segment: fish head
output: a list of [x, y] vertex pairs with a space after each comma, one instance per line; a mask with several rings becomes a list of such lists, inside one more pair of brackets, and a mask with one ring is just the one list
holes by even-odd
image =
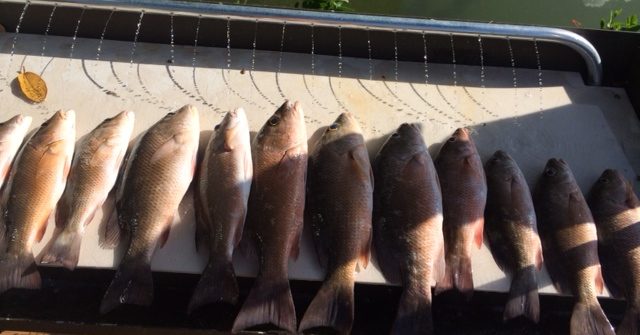
[[185, 105], [177, 111], [169, 113], [158, 123], [157, 127], [153, 127], [159, 132], [164, 132], [167, 134], [173, 134], [174, 138], [180, 143], [195, 141], [199, 141], [199, 133], [200, 129], [199, 122], [199, 114], [197, 109], [191, 105]]
[[338, 139], [352, 134], [361, 135], [362, 131], [358, 122], [352, 114], [346, 112], [339, 115], [337, 119], [325, 130], [322, 136], [321, 142], [325, 144], [333, 142]]
[[396, 131], [389, 136], [383, 145], [378, 155], [388, 155], [388, 154], [405, 156], [404, 159], [408, 159], [418, 151], [426, 150], [426, 146], [423, 139], [421, 130], [419, 124], [402, 123], [396, 130]]
[[29, 126], [30, 126], [32, 121], [32, 117], [31, 116], [27, 116], [21, 115], [19, 114], [2, 123], [0, 123], [0, 126], [9, 126], [9, 127], [12, 131], [16, 129], [20, 129], [24, 131], [26, 131]]
[[487, 178], [496, 178], [494, 177], [502, 178], [505, 180], [511, 180], [515, 174], [517, 174], [519, 169], [516, 162], [512, 158], [509, 154], [502, 150], [498, 150], [490, 158], [485, 165], [485, 169], [487, 174]]
[[273, 150], [280, 150], [285, 151], [295, 146], [302, 145], [306, 146], [307, 139], [304, 119], [304, 115], [300, 102], [293, 103], [286, 101], [267, 121], [258, 134], [255, 140], [256, 146], [263, 147], [267, 147]]
[[444, 159], [456, 161], [463, 159], [476, 153], [476, 149], [468, 128], [458, 128], [446, 141], [443, 145], [438, 156], [438, 159]]
[[623, 204], [630, 200], [629, 197], [634, 196], [633, 189], [629, 181], [625, 178], [623, 174], [617, 170], [613, 169], [607, 169], [600, 176], [592, 188], [590, 194], [592, 198], [600, 199], [619, 204]]
[[561, 184], [572, 180], [573, 176], [569, 166], [567, 162], [564, 159], [550, 158], [546, 164], [541, 177], [543, 182], [555, 184]]
[[110, 118], [105, 119], [98, 127], [102, 133], [106, 135], [104, 137], [117, 139], [124, 138], [127, 142], [132, 132], [135, 120], [135, 114], [131, 111], [124, 111]]
[[216, 138], [220, 145], [223, 145], [228, 148], [235, 148], [236, 146], [242, 139], [243, 134], [247, 134], [249, 131], [248, 123], [245, 111], [241, 107], [227, 113], [221, 122], [221, 123], [215, 126], [214, 130]]
[[43, 123], [33, 136], [29, 142], [30, 145], [34, 147], [46, 147], [50, 150], [54, 150], [61, 147], [67, 147], [63, 144], [70, 144], [73, 146], [75, 143], [75, 135], [76, 131], [75, 122], [76, 117], [74, 110], [65, 111], [61, 110], [57, 112], [49, 119]]

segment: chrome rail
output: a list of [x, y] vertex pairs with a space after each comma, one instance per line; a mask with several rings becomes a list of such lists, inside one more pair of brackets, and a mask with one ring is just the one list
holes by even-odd
[[[563, 29], [532, 26], [454, 21], [357, 14], [259, 7], [234, 5], [230, 4], [157, 0], [66, 0], [60, 1], [26, 0], [33, 4], [83, 7], [101, 9], [116, 9], [122, 11], [129, 11], [167, 14], [224, 18], [230, 18], [236, 20], [258, 20], [272, 22], [287, 22], [287, 24], [313, 24], [317, 26], [338, 26], [361, 29], [391, 30], [437, 34], [451, 34], [461, 36], [475, 36], [505, 38], [516, 40], [533, 40], [560, 44], [571, 48], [583, 58], [588, 72], [588, 84], [600, 85], [602, 81], [602, 63], [598, 52], [590, 42], [578, 34]], [[25, 0], [0, 0], [0, 3], [25, 3]]]

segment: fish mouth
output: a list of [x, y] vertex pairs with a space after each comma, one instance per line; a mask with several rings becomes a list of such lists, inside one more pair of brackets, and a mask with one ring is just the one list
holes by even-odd
[[75, 119], [75, 112], [74, 110], [70, 110], [66, 111], [60, 110], [62, 111], [57, 112], [57, 114], [61, 119], [70, 121], [74, 121]]
[[599, 182], [604, 183], [620, 180], [625, 180], [621, 173], [615, 169], [606, 169], [601, 175], [598, 180]]
[[397, 132], [400, 133], [413, 133], [420, 134], [421, 132], [421, 128], [420, 130], [419, 125], [410, 123], [402, 123], [398, 128]]
[[501, 150], [497, 150], [492, 156], [490, 159], [490, 162], [497, 162], [501, 161], [510, 160], [511, 158], [505, 151]]
[[455, 137], [461, 140], [468, 141], [470, 138], [470, 132], [468, 128], [459, 128], [457, 129], [456, 129], [453, 135]]

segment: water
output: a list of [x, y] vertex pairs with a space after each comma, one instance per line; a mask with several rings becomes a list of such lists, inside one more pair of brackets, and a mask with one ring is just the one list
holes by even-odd
[[[257, 43], [257, 39], [259, 20], [256, 18], [254, 28], [254, 36], [252, 44], [251, 64], [251, 68], [249, 72], [249, 76], [252, 83], [252, 88], [251, 93], [250, 100], [253, 101], [253, 92], [254, 90], [267, 102], [274, 107], [277, 107], [277, 104], [270, 99], [258, 86], [253, 74], [255, 70], [256, 57]], [[264, 106], [260, 106], [260, 109], [265, 110]], [[279, 79], [276, 73], [276, 81]]]
[[369, 76], [369, 80], [373, 80], [373, 72], [372, 55], [372, 51], [370, 33], [370, 28], [368, 27], [366, 29], [367, 35], [367, 39], [368, 59], [368, 66]]
[[[30, 1], [26, 1], [24, 6], [19, 17], [16, 27], [15, 33], [12, 42], [8, 64], [8, 67], [4, 79], [6, 86], [10, 86], [9, 79], [11, 76], [11, 71], [13, 58], [15, 51], [16, 44], [19, 36], [20, 28], [24, 19], [24, 17], [30, 4]], [[0, 89], [0, 92], [4, 90], [5, 89]]]
[[423, 30], [422, 32], [423, 50], [424, 54], [423, 58], [424, 62], [424, 72], [425, 86], [427, 86], [428, 88], [429, 82], [428, 59], [428, 52], [427, 45], [426, 34]]
[[538, 72], [537, 76], [538, 82], [539, 92], [539, 108], [540, 116], [542, 119], [543, 103], [543, 84], [542, 69], [539, 50], [538, 47], [537, 41], [534, 37], [533, 42], [533, 43], [536, 59], [537, 68]]
[[[338, 73], [339, 80], [342, 76], [343, 57], [342, 52], [342, 26], [338, 24], [338, 63], [337, 65]], [[347, 109], [343, 102], [338, 98], [336, 90], [333, 85], [331, 77], [329, 77], [329, 84], [331, 92], [339, 107], [341, 111], [346, 111]], [[339, 81], [338, 90], [340, 90], [341, 86]]]
[[[310, 52], [311, 64], [311, 74], [315, 83], [316, 66], [315, 63], [315, 27], [312, 22], [310, 26], [311, 48]], [[303, 74], [303, 81], [306, 90], [312, 99], [313, 104], [318, 106], [324, 110], [328, 109], [320, 101], [315, 95], [312, 90], [313, 84], [310, 86], [307, 81], [307, 76]]]
[[72, 43], [70, 47], [69, 60], [69, 62], [71, 62], [77, 41], [77, 37], [81, 23], [81, 21], [84, 15], [86, 10], [86, 6], [82, 8], [81, 12], [78, 17], [76, 25], [72, 39]]
[[396, 99], [398, 99], [398, 88], [399, 68], [398, 53], [397, 34], [397, 30], [393, 29], [394, 41], [394, 90], [396, 94]]
[[99, 61], [101, 56], [102, 48], [102, 47], [109, 24], [116, 10], [116, 8], [112, 9], [108, 16], [101, 33], [96, 52], [96, 61]]
[[[140, 13], [135, 32], [130, 53], [130, 55], [129, 68], [127, 72], [126, 79], [128, 81], [129, 76], [130, 72], [133, 67], [136, 52], [137, 44], [145, 12], [144, 10], [140, 12]], [[129, 83], [125, 82], [123, 85], [123, 87], [127, 88]], [[133, 92], [133, 90], [129, 88], [129, 92]]]
[[170, 14], [170, 57], [169, 64], [174, 64], [175, 62], [175, 51], [174, 36], [175, 38], [174, 31], [174, 14], [172, 11]]
[[[200, 89], [196, 79], [197, 65], [198, 46], [200, 29], [202, 17], [203, 16], [199, 15], [196, 24], [195, 30], [194, 43], [192, 53], [192, 79], [195, 91], [197, 95], [196, 101], [200, 102], [204, 105], [210, 107], [214, 107], [213, 104], [209, 103], [205, 98]], [[218, 107], [214, 109], [218, 112]]]
[[58, 4], [56, 3], [55, 2], [50, 13], [47, 24], [42, 40], [41, 57], [44, 57], [46, 48], [47, 38], [51, 27], [52, 21], [56, 11]]
[[514, 112], [515, 116], [514, 121], [518, 123], [517, 119], [519, 114], [518, 98], [517, 77], [516, 67], [516, 63], [510, 37], [507, 36], [507, 43], [509, 52], [510, 62], [512, 70], [513, 83], [514, 93]]
[[[231, 60], [231, 24], [230, 17], [227, 17], [226, 28], [226, 36], [227, 42], [226, 46], [227, 52], [226, 65], [227, 71], [227, 75], [230, 76]], [[230, 98], [231, 88], [230, 86], [227, 82], [227, 98]], [[224, 69], [223, 71], [223, 76], [224, 74]]]
[[450, 38], [451, 51], [452, 55], [452, 76], [453, 84], [454, 96], [454, 100], [452, 105], [452, 109], [457, 112], [458, 107], [457, 76], [457, 64], [455, 51], [455, 47], [453, 34], [449, 34]]
[[276, 74], [276, 83], [277, 89], [280, 95], [284, 100], [286, 97], [280, 85], [279, 76], [281, 71], [282, 65], [285, 36], [287, 22], [285, 20], [282, 25], [282, 30], [281, 34], [280, 47], [278, 59], [278, 64]]

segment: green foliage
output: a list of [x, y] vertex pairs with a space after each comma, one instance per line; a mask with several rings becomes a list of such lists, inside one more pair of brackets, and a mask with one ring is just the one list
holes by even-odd
[[[303, 0], [302, 3], [302, 8], [315, 9], [335, 11], [352, 11], [352, 9], [349, 5], [349, 0]], [[296, 3], [294, 7], [298, 7], [300, 3]]]
[[615, 10], [611, 10], [608, 21], [603, 18], [600, 21], [600, 25], [601, 29], [605, 29], [619, 31], [636, 31], [640, 30], [640, 26], [638, 20], [638, 16], [635, 14], [627, 17], [624, 21], [619, 21], [615, 19], [622, 14], [622, 9], [617, 9]]

